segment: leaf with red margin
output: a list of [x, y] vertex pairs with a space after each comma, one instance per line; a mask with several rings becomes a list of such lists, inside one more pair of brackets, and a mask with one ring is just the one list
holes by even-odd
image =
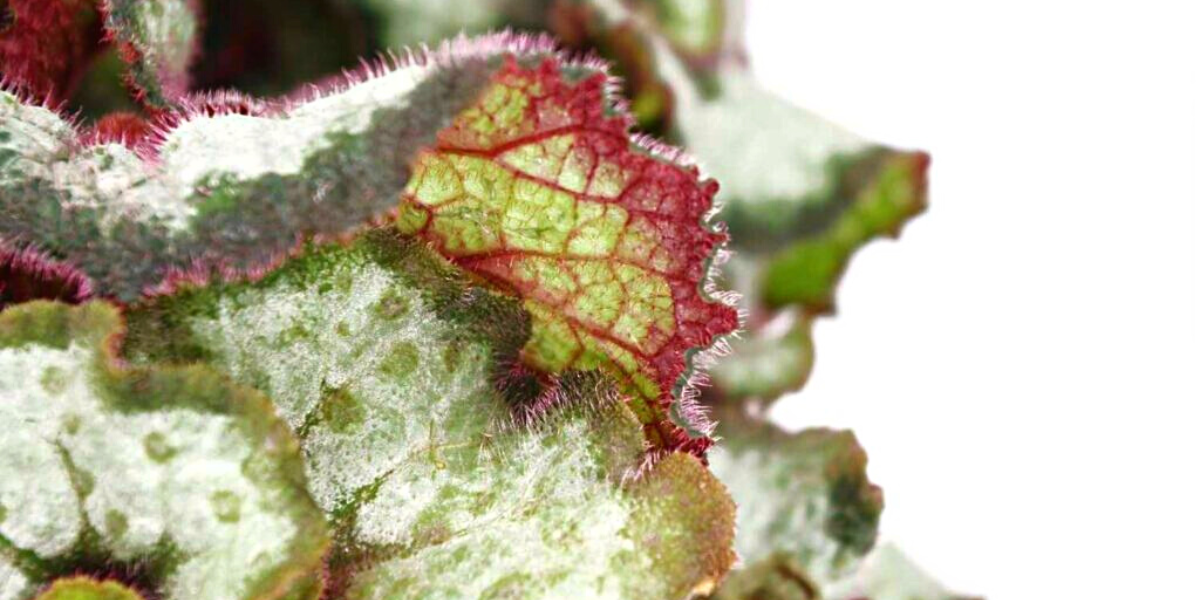
[[76, 305], [92, 296], [92, 284], [86, 276], [72, 266], [56, 261], [33, 249], [12, 247], [0, 238], [0, 311], [9, 306], [39, 299], [55, 300]]
[[519, 295], [533, 318], [533, 335], [521, 354], [526, 365], [550, 376], [572, 369], [605, 371], [620, 380], [652, 442], [661, 447], [704, 451], [707, 438], [692, 439], [667, 418], [675, 389], [688, 369], [688, 352], [706, 348], [738, 326], [735, 308], [705, 296], [710, 261], [727, 236], [707, 226], [717, 183], [700, 179], [697, 168], [681, 165], [629, 140], [630, 116], [607, 111], [604, 73], [569, 82], [553, 59], [525, 68], [510, 57], [477, 103], [458, 115], [452, 125], [440, 132], [435, 146], [419, 155], [396, 221], [402, 232], [420, 236], [457, 264]]
[[24, 93], [51, 105], [65, 100], [93, 54], [98, 48], [101, 35], [100, 19], [92, 0], [5, 0], [0, 7], [0, 77], [6, 85], [14, 86]]

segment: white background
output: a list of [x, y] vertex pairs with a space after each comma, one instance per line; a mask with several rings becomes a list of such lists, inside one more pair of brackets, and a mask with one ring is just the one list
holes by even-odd
[[768, 87], [872, 139], [932, 152], [931, 209], [906, 228], [899, 242], [875, 242], [854, 259], [839, 292], [838, 315], [816, 325], [817, 364], [807, 390], [778, 404], [773, 415], [787, 426], [829, 425], [854, 428], [870, 455], [870, 476], [886, 490], [882, 533], [953, 588], [998, 600], [1200, 598], [1200, 385], [1197, 195], [1200, 50], [1194, 42], [1200, 21], [1187, 2], [1161, 2], [758, 0], [750, 4], [748, 41], [755, 70]]

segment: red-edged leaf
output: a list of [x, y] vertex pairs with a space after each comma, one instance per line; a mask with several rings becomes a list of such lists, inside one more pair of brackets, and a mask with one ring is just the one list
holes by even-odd
[[19, 249], [12, 247], [0, 240], [0, 311], [8, 306], [39, 299], [55, 300], [75, 304], [82, 302], [92, 296], [92, 286], [88, 278], [75, 268], [53, 260], [41, 253], [30, 249]]
[[122, 143], [132, 147], [143, 140], [153, 132], [152, 124], [136, 113], [126, 112], [112, 112], [99, 119], [93, 127], [82, 136], [83, 144]]
[[551, 59], [529, 69], [509, 58], [478, 102], [460, 114], [440, 135], [434, 148], [419, 155], [396, 222], [401, 230], [424, 238], [451, 260], [521, 296], [533, 319], [533, 337], [523, 350], [524, 363], [549, 376], [571, 369], [600, 369], [614, 375], [634, 399], [633, 407], [658, 445], [704, 450], [707, 440], [694, 440], [668, 420], [667, 413], [688, 367], [687, 353], [705, 348], [738, 325], [735, 309], [705, 296], [709, 262], [726, 237], [706, 225], [717, 183], [700, 179], [696, 167], [684, 166], [629, 140], [630, 117], [610, 111], [605, 100], [606, 75], [594, 74], [572, 83]]

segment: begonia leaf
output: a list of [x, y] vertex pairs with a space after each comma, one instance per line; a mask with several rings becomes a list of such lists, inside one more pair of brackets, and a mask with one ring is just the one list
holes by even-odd
[[515, 299], [466, 282], [464, 274], [420, 242], [389, 229], [369, 232], [346, 245], [311, 246], [257, 281], [179, 281], [172, 293], [132, 307], [127, 355], [136, 362], [203, 360], [269, 395], [302, 441], [310, 490], [337, 532], [328, 568], [334, 598], [682, 598], [692, 591], [711, 591], [732, 563], [733, 506], [724, 490], [695, 456], [674, 452], [647, 466], [645, 435], [613, 385], [597, 374], [567, 373], [549, 396], [526, 397], [510, 373], [530, 333], [529, 318]]
[[125, 578], [160, 599], [314, 599], [320, 588], [319, 565], [327, 543], [325, 522], [307, 494], [297, 441], [263, 395], [236, 385], [206, 366], [125, 367], [114, 356], [122, 329], [116, 308], [98, 301], [75, 307], [40, 300], [10, 307], [0, 314], [0, 417], [7, 427], [0, 444], [0, 599], [23, 600], [40, 585], [80, 573]]
[[639, 400], [632, 406], [645, 424], [658, 427], [659, 444], [672, 448], [689, 443], [686, 432], [663, 424], [688, 371], [688, 353], [705, 349], [737, 326], [736, 310], [708, 295], [709, 265], [726, 237], [708, 224], [716, 182], [700, 180], [697, 170], [628, 140], [629, 117], [609, 112], [604, 99], [606, 78], [600, 73], [572, 83], [551, 60], [531, 69], [509, 60], [478, 103], [460, 114], [449, 128], [439, 133], [436, 145], [419, 155], [396, 222], [401, 231], [427, 240], [458, 265], [519, 294], [533, 318], [531, 339], [521, 352], [524, 363], [543, 373], [599, 369], [616, 377], [628, 394]]
[[372, 67], [301, 97], [267, 102], [228, 93], [192, 96], [179, 100], [182, 108], [154, 119], [152, 133], [140, 139], [115, 139], [80, 130], [56, 112], [0, 89], [0, 238], [16, 246], [33, 248], [73, 266], [92, 280], [99, 295], [131, 302], [175, 273], [202, 266], [245, 271], [265, 268], [307, 236], [347, 236], [394, 211], [416, 153], [434, 143], [436, 133], [475, 100], [507, 54], [545, 56], [553, 51], [547, 42], [502, 35], [486, 39], [449, 44], [436, 51]]
[[883, 502], [881, 491], [866, 476], [866, 455], [851, 432], [826, 429], [811, 429], [792, 434], [770, 424], [723, 409], [718, 433], [723, 441], [708, 454], [712, 471], [727, 485], [738, 506], [737, 552], [744, 564], [752, 567], [763, 560], [776, 566], [760, 568], [763, 572], [800, 571], [817, 591], [854, 573], [861, 559], [874, 545]]

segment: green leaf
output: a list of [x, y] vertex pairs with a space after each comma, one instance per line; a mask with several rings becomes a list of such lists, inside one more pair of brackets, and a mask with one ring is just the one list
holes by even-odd
[[57, 580], [45, 591], [38, 596], [36, 600], [142, 600], [142, 596], [136, 592], [114, 581], [100, 581], [85, 577], [73, 577]]
[[922, 154], [905, 154], [877, 151], [852, 163], [850, 169], [840, 173], [837, 180], [840, 187], [832, 201], [843, 205], [821, 230], [795, 236], [785, 248], [771, 258], [763, 278], [763, 301], [768, 307], [776, 308], [795, 304], [810, 312], [824, 312], [833, 308], [835, 287], [852, 254], [867, 242], [885, 235], [895, 236], [905, 221], [925, 208], [924, 173], [929, 158]]
[[466, 283], [463, 275], [420, 242], [379, 229], [344, 245], [311, 246], [256, 282], [206, 281], [132, 308], [127, 355], [134, 360], [204, 360], [274, 398], [280, 412], [301, 437], [310, 489], [338, 532], [329, 567], [332, 592], [349, 598], [564, 597], [679, 598], [694, 589], [710, 589], [732, 563], [732, 505], [721, 484], [691, 455], [672, 454], [647, 469], [643, 431], [612, 385], [594, 375], [566, 374], [550, 393], [530, 398], [515, 363], [530, 331], [529, 318], [514, 299]]
[[113, 356], [121, 331], [117, 309], [97, 301], [74, 308], [38, 300], [9, 308], [0, 314], [0, 418], [9, 426], [0, 443], [0, 571], [4, 571], [3, 600], [22, 598], [35, 586], [64, 575], [124, 573], [165, 599], [226, 598], [256, 599], [313, 598], [320, 586], [316, 569], [327, 543], [324, 523], [305, 491], [297, 441], [262, 395], [235, 385], [205, 366], [122, 368]]
[[810, 330], [816, 317], [834, 310], [836, 286], [854, 253], [865, 244], [882, 236], [896, 236], [902, 224], [925, 208], [924, 172], [929, 158], [922, 153], [900, 153], [879, 147], [848, 158], [829, 156], [828, 190], [820, 192], [812, 205], [803, 204], [789, 211], [785, 202], [752, 207], [734, 202], [724, 211], [737, 240], [750, 240], [734, 246], [742, 250], [724, 268], [735, 289], [743, 292], [749, 334], [732, 343], [732, 357], [713, 370], [714, 387], [709, 397], [731, 400], [752, 399], [768, 403], [804, 385], [814, 364], [814, 349]]
[[[724, 410], [720, 415], [723, 443], [710, 452], [710, 465], [715, 475], [728, 486], [738, 508], [737, 552], [744, 563], [752, 566], [761, 561], [785, 565], [795, 561], [817, 589], [853, 573], [861, 557], [871, 549], [875, 541], [879, 517], [883, 507], [881, 491], [866, 478], [866, 456], [851, 432], [815, 428], [790, 435], [770, 424]], [[761, 568], [766, 571], [779, 570], [775, 567]]]

